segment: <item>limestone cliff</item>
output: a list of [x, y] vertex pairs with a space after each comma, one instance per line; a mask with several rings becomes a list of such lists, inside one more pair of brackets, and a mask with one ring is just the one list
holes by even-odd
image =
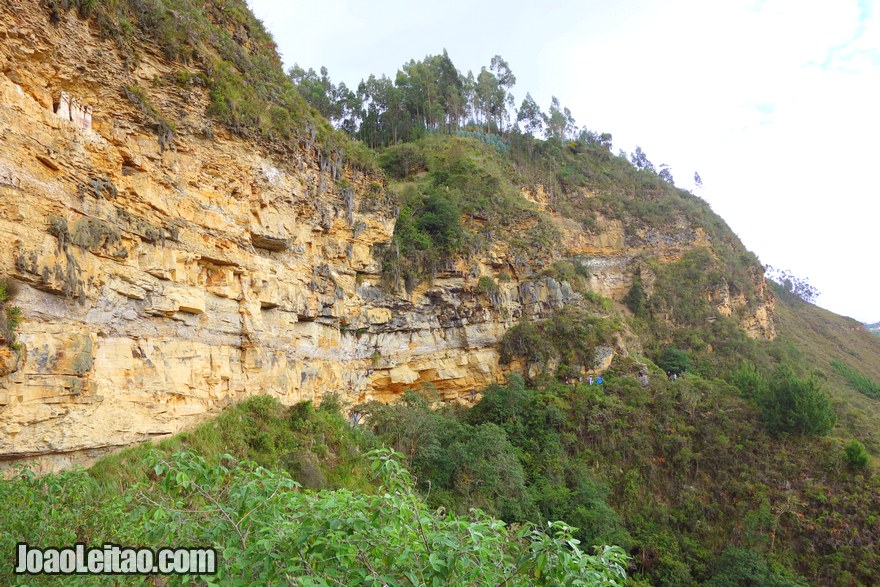
[[[457, 265], [407, 296], [389, 294], [380, 284], [379, 247], [391, 240], [397, 211], [381, 177], [330, 161], [309, 143], [282, 153], [259, 141], [244, 140], [212, 122], [205, 112], [209, 100], [203, 88], [172, 86], [165, 81], [179, 68], [146, 47], [132, 71], [114, 43], [100, 38], [85, 20], [66, 12], [53, 24], [37, 0], [19, 0], [0, 8], [0, 270], [21, 285], [14, 301], [23, 311], [17, 349], [6, 352], [0, 388], [0, 460], [36, 459], [48, 469], [86, 461], [113, 448], [168, 435], [249, 394], [270, 393], [289, 403], [337, 392], [347, 401], [386, 400], [429, 381], [450, 400], [502, 377], [495, 346], [506, 329], [520, 320], [539, 318], [583, 298], [566, 283], [526, 270], [488, 297], [475, 289], [481, 274], [496, 275], [508, 261], [503, 246]], [[564, 236], [558, 254], [584, 260], [593, 290], [618, 300], [627, 293], [636, 267], [648, 275], [644, 257], [669, 262], [693, 247], [709, 246], [705, 233], [689, 225], [643, 229], [638, 242], [625, 238], [621, 221], [600, 219], [596, 233], [587, 233], [566, 218], [552, 216]], [[759, 300], [743, 322], [753, 336], [772, 337], [772, 297], [756, 275]], [[712, 297], [728, 313], [745, 306], [746, 300], [718, 291]], [[541, 207], [541, 189], [524, 194]], [[174, 120], [173, 133], [160, 122]]]

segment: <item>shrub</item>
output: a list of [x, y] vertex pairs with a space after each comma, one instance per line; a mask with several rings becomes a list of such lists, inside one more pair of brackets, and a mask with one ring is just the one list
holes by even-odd
[[[383, 486], [371, 494], [347, 489], [306, 491], [285, 472], [267, 469], [251, 461], [236, 459], [228, 454], [207, 458], [184, 450], [173, 454], [152, 450], [129, 464], [148, 472], [150, 478], [108, 495], [87, 472], [76, 470], [39, 477], [28, 471], [0, 486], [0, 547], [12, 553], [17, 539], [35, 544], [59, 544], [115, 542], [152, 546], [171, 543], [212, 545], [222, 558], [213, 577], [165, 576], [161, 584], [180, 585], [206, 581], [220, 585], [282, 585], [296, 577], [296, 584], [313, 585], [415, 584], [422, 585], [574, 585], [587, 575], [603, 585], [623, 586], [627, 556], [617, 547], [601, 548], [594, 557], [580, 550], [569, 526], [560, 522], [511, 528], [477, 510], [462, 518], [453, 514], [437, 515], [415, 492], [411, 475], [395, 460], [401, 456], [386, 450], [368, 452], [374, 474]], [[2, 565], [0, 579], [5, 584], [23, 584], [12, 572], [12, 565]], [[67, 577], [63, 584], [104, 584], [89, 577]]]
[[521, 357], [530, 362], [543, 362], [549, 357], [549, 348], [546, 340], [535, 324], [531, 322], [523, 322], [512, 327], [505, 332], [499, 350], [501, 363], [509, 363], [515, 358]]
[[712, 578], [706, 583], [707, 587], [749, 587], [755, 585], [760, 585], [764, 587], [807, 587], [806, 581], [786, 571], [775, 568], [764, 560], [755, 552], [748, 549], [731, 546], [727, 548], [719, 560], [716, 571]]
[[641, 277], [637, 274], [633, 280], [632, 286], [623, 301], [636, 317], [643, 317], [647, 315], [647, 299], [642, 282]]
[[423, 393], [408, 392], [402, 401], [390, 406], [372, 402], [362, 408], [369, 415], [368, 424], [373, 432], [385, 443], [405, 454], [421, 488], [429, 494], [429, 504], [463, 512], [472, 507], [477, 507], [508, 521], [523, 521], [534, 518], [534, 506], [525, 486], [525, 475], [516, 451], [501, 428], [493, 423], [481, 423], [474, 425], [460, 421], [446, 411], [431, 409], [432, 397]]
[[0, 281], [0, 333], [8, 346], [13, 347], [15, 346], [16, 331], [20, 323], [21, 317], [21, 308], [8, 304], [17, 292], [17, 282], [7, 279]]
[[[204, 461], [183, 453], [170, 460], [159, 460], [155, 466], [158, 488], [145, 505], [138, 504], [142, 523], [166, 540], [170, 532], [193, 543], [216, 544], [225, 554], [217, 581], [259, 584], [283, 583], [295, 575], [310, 584], [412, 584], [450, 585], [477, 584], [546, 585], [567, 584], [589, 574], [605, 585], [623, 585], [625, 555], [619, 548], [603, 548], [598, 556], [586, 556], [573, 540], [570, 528], [558, 522], [549, 525], [546, 532], [528, 525], [515, 533], [481, 512], [473, 511], [467, 519], [450, 514], [441, 517], [431, 512], [415, 492], [410, 474], [394, 459], [398, 456], [385, 449], [370, 453], [374, 472], [382, 479], [383, 487], [375, 496], [346, 490], [313, 492], [300, 490], [290, 478], [245, 462], [232, 466], [207, 467]], [[218, 507], [224, 515], [215, 515]]]
[[441, 190], [431, 190], [427, 193], [422, 193], [410, 186], [404, 192], [393, 238], [383, 257], [383, 276], [388, 284], [395, 288], [402, 278], [407, 291], [411, 291], [418, 283], [434, 275], [442, 262], [462, 251], [468, 236], [461, 222], [461, 213], [455, 200], [451, 195]]
[[770, 382], [768, 393], [761, 401], [761, 407], [768, 429], [775, 434], [784, 432], [812, 436], [824, 436], [835, 426], [837, 418], [828, 396], [820, 387], [815, 378], [798, 378], [787, 367], [780, 367]]
[[455, 203], [441, 192], [435, 192], [428, 196], [424, 202], [423, 206], [415, 220], [415, 227], [430, 238], [432, 245], [444, 253], [453, 253], [457, 251], [462, 241], [464, 234], [460, 219], [460, 213]]
[[427, 169], [427, 161], [423, 150], [412, 144], [404, 144], [392, 149], [385, 150], [380, 157], [379, 163], [384, 170], [391, 176], [398, 179], [402, 179], [410, 175]]
[[485, 275], [480, 277], [476, 288], [478, 292], [484, 295], [489, 299], [493, 301], [497, 300], [500, 290], [498, 283], [490, 276]]
[[858, 440], [852, 440], [844, 447], [844, 458], [848, 468], [854, 471], [860, 471], [866, 469], [869, 461], [869, 456], [864, 446]]
[[670, 372], [680, 374], [688, 371], [691, 367], [691, 357], [689, 352], [673, 346], [666, 346], [657, 361], [657, 365], [666, 372]]
[[599, 345], [612, 345], [619, 325], [615, 320], [591, 315], [584, 311], [568, 308], [556, 312], [551, 318], [532, 323], [525, 322], [510, 328], [503, 337], [499, 350], [502, 363], [509, 363], [515, 358], [520, 358], [529, 363], [545, 364], [553, 357], [558, 361], [557, 377], [562, 378], [580, 375], [582, 369], [590, 369], [594, 367], [595, 353]]
[[758, 400], [766, 396], [768, 389], [768, 383], [766, 377], [756, 368], [754, 364], [747, 362], [743, 362], [731, 376], [730, 381], [740, 392], [743, 397], [749, 399]]

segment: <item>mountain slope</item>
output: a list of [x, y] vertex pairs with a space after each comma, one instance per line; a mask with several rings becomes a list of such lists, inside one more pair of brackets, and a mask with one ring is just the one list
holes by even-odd
[[[629, 548], [636, 580], [663, 585], [691, 585], [758, 570], [785, 585], [801, 585], [795, 571], [814, 584], [870, 584], [876, 572], [880, 513], [874, 463], [852, 440], [878, 455], [880, 341], [854, 322], [792, 298], [765, 281], [761, 265], [706, 203], [643, 165], [610, 153], [609, 141], [551, 136], [545, 141], [511, 129], [503, 136], [479, 127], [414, 129], [408, 142], [382, 144], [373, 152], [339, 132], [306, 103], [283, 71], [271, 40], [242, 2], [130, 1], [107, 3], [24, 0], [0, 7], [0, 217], [3, 327], [0, 349], [0, 458], [8, 465], [25, 461], [43, 472], [89, 461], [123, 446], [173, 435], [252, 395], [267, 394], [290, 406], [295, 421], [235, 430], [233, 440], [218, 438], [209, 426], [226, 430], [228, 415], [195, 433], [209, 460], [230, 447], [305, 480], [368, 488], [358, 449], [387, 444], [403, 451], [431, 505], [465, 513], [476, 505], [510, 522], [567, 519], [588, 543], [617, 542]], [[368, 418], [351, 431], [338, 415], [302, 428], [297, 409], [332, 397], [329, 408]], [[123, 455], [103, 459], [91, 474], [122, 486], [145, 473]], [[803, 390], [820, 426], [800, 426]], [[344, 457], [339, 477], [319, 459]], [[832, 398], [838, 422], [823, 412], [825, 392]], [[252, 406], [282, 407], [263, 398]]]
[[[518, 321], [545, 318], [564, 306], [594, 308], [601, 295], [623, 300], [638, 273], [649, 291], [655, 270], [695, 249], [710, 250], [707, 316], [717, 311], [756, 337], [773, 336], [772, 303], [756, 262], [706, 204], [601, 149], [534, 141], [506, 153], [476, 136], [430, 138], [383, 153], [392, 189], [367, 152], [336, 132], [296, 96], [264, 34], [240, 3], [225, 3], [223, 12], [181, 1], [178, 11], [199, 24], [191, 37], [181, 39], [167, 21], [177, 10], [163, 4], [123, 2], [74, 11], [30, 0], [2, 7], [3, 30], [0, 121], [5, 129], [0, 165], [0, 233], [8, 245], [0, 267], [19, 287], [12, 304], [22, 309], [15, 343], [3, 348], [0, 454], [4, 460], [41, 459], [51, 468], [88, 460], [116, 447], [170, 434], [255, 391], [275, 394], [287, 403], [338, 392], [350, 402], [398, 397], [405, 390], [432, 383], [451, 401], [504, 376], [496, 346], [507, 329]], [[405, 259], [432, 256], [418, 247], [408, 256], [400, 212], [432, 195], [442, 208], [455, 196], [468, 234], [410, 283], [416, 288], [396, 287], [392, 252]], [[395, 174], [392, 159], [409, 147], [427, 167]], [[555, 178], [564, 171], [582, 178], [564, 190]], [[272, 99], [291, 111], [276, 121]], [[248, 82], [252, 75], [265, 75], [259, 85]], [[255, 109], [270, 118], [246, 116]], [[626, 352], [625, 336], [614, 343]]]
[[840, 316], [786, 294], [778, 288], [777, 313], [781, 343], [794, 360], [801, 365], [804, 371], [817, 370], [835, 403], [835, 407], [841, 419], [840, 428], [858, 438], [875, 454], [880, 454], [880, 399], [869, 397], [855, 389], [847, 378], [834, 368], [833, 362], [838, 362], [848, 366], [875, 382], [880, 383], [880, 339], [868, 332], [862, 324], [852, 319]]

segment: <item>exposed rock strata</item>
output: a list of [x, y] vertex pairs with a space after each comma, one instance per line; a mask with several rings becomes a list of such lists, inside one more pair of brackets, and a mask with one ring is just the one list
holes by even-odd
[[[173, 89], [162, 77], [175, 71], [172, 65], [147, 53], [132, 74], [111, 42], [100, 40], [71, 12], [53, 27], [36, 0], [25, 0], [0, 9], [0, 272], [22, 284], [14, 303], [23, 309], [18, 350], [3, 349], [0, 389], [0, 460], [36, 459], [47, 469], [87, 461], [110, 449], [171, 434], [251, 393], [271, 393], [287, 404], [336, 392], [349, 401], [392, 399], [405, 390], [430, 382], [452, 400], [501, 377], [495, 345], [508, 327], [522, 319], [538, 319], [582, 298], [566, 284], [533, 273], [503, 284], [491, 300], [475, 291], [480, 274], [494, 274], [507, 262], [504, 251], [489, 252], [466, 271], [451, 270], [406, 298], [388, 295], [379, 285], [378, 247], [391, 239], [396, 213], [379, 180], [347, 167], [337, 182], [315, 149], [301, 149], [282, 157], [219, 130], [207, 139], [206, 98], [197, 88]], [[599, 234], [589, 235], [558, 217], [566, 249], [587, 264], [593, 289], [618, 299], [625, 294], [642, 256], [673, 260], [691, 247], [707, 245], [701, 231], [680, 226], [653, 245], [628, 246], [616, 221], [601, 222]], [[122, 90], [127, 82], [144, 87], [157, 108], [178, 124], [172, 147], [167, 149]], [[767, 306], [749, 318], [754, 336], [773, 333]], [[725, 308], [740, 303], [727, 295]]]

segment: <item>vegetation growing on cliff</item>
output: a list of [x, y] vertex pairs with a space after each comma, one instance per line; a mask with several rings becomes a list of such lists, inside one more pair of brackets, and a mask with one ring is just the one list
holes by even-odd
[[16, 331], [19, 325], [21, 318], [21, 308], [12, 304], [12, 299], [16, 292], [16, 286], [14, 281], [10, 280], [4, 280], [0, 282], [0, 335], [7, 346], [13, 347], [16, 343]]
[[540, 255], [555, 241], [558, 232], [549, 221], [521, 196], [517, 186], [512, 179], [510, 162], [499, 156], [495, 147], [473, 138], [431, 136], [417, 142], [402, 144], [387, 148], [380, 155], [379, 162], [391, 180], [388, 189], [397, 195], [401, 207], [393, 239], [385, 255], [385, 273], [395, 282], [402, 280], [407, 289], [412, 289], [418, 282], [429, 280], [457, 257], [466, 257], [489, 248], [497, 241], [509, 243], [521, 256]]
[[[328, 153], [344, 154], [347, 161], [366, 169], [375, 168], [373, 156], [361, 145], [336, 130], [300, 96], [289, 77], [284, 73], [275, 43], [263, 25], [252, 13], [244, 0], [220, 0], [204, 3], [187, 0], [122, 0], [111, 2], [97, 2], [93, 0], [41, 0], [53, 22], [57, 22], [70, 10], [75, 10], [79, 17], [92, 19], [103, 36], [114, 39], [131, 69], [146, 51], [160, 50], [164, 58], [186, 65], [174, 79], [178, 84], [203, 86], [210, 99], [209, 113], [231, 131], [241, 136], [260, 137], [287, 147], [298, 143], [311, 146], [316, 143]], [[169, 146], [175, 123], [133, 92], [130, 96], [155, 127], [164, 148]]]
[[[734, 297], [742, 295], [750, 302], [762, 268], [755, 257], [744, 249], [734, 233], [699, 197], [674, 187], [670, 170], [661, 166], [659, 174], [641, 148], [630, 156], [612, 154], [612, 136], [578, 126], [571, 112], [554, 98], [545, 112], [528, 94], [518, 109], [511, 91], [516, 78], [505, 60], [497, 55], [477, 74], [460, 72], [446, 53], [404, 63], [394, 78], [372, 75], [355, 89], [333, 83], [325, 67], [319, 73], [296, 66], [288, 72], [301, 95], [342, 130], [379, 150], [383, 169], [392, 181], [388, 188], [401, 199], [401, 220], [386, 265], [386, 276], [410, 289], [418, 282], [429, 279], [456, 257], [465, 257], [500, 242], [510, 244], [512, 256], [521, 260], [524, 272], [536, 261], [547, 264], [558, 258], [558, 228], [547, 218], [547, 212], [574, 219], [588, 232], [599, 232], [598, 220], [623, 220], [630, 245], [646, 244], [656, 226], [687, 241], [708, 235], [715, 266]], [[435, 214], [425, 202], [431, 196], [462, 215], [463, 229], [457, 246], [449, 247], [447, 242], [434, 243], [431, 233], [421, 229], [421, 214]], [[541, 211], [519, 193], [524, 187], [535, 191], [540, 187], [548, 200]]]
[[583, 311], [571, 309], [563, 309], [548, 319], [535, 322], [523, 322], [510, 328], [506, 331], [499, 347], [501, 363], [509, 363], [515, 359], [522, 359], [528, 364], [545, 367], [551, 362], [555, 365], [554, 374], [562, 380], [572, 377], [580, 377], [581, 373], [595, 368], [595, 353], [598, 347], [605, 346], [612, 350], [615, 340], [615, 334], [622, 328], [618, 320], [591, 315]]

